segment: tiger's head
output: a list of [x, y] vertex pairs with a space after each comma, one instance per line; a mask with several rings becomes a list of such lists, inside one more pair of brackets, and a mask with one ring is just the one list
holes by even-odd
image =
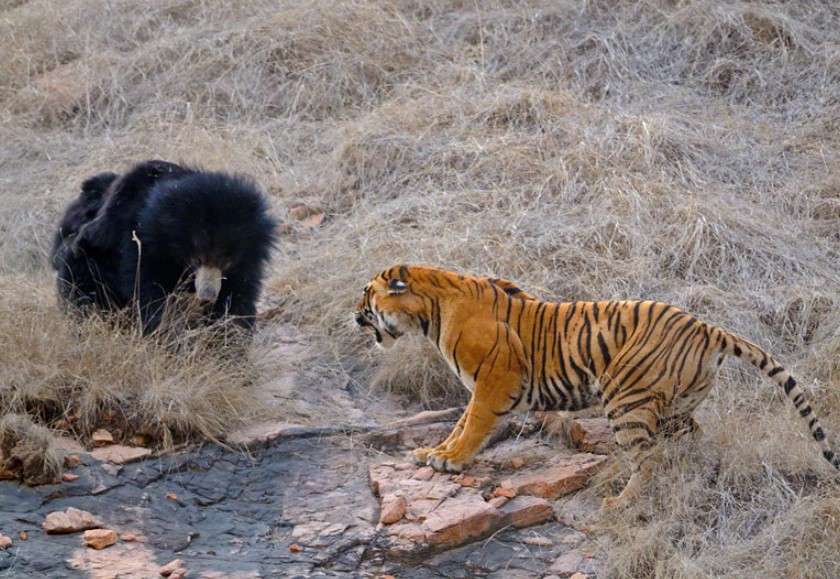
[[378, 346], [384, 349], [391, 349], [398, 339], [407, 333], [423, 331], [426, 306], [423, 299], [411, 289], [413, 281], [410, 268], [405, 266], [398, 266], [384, 271], [379, 274], [365, 286], [363, 298], [357, 303], [354, 313], [356, 322], [359, 326], [372, 328]]

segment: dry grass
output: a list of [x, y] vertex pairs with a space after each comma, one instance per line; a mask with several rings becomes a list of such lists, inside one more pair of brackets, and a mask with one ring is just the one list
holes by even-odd
[[39, 421], [86, 441], [94, 428], [108, 428], [117, 439], [130, 440], [133, 435], [140, 434], [166, 447], [193, 437], [217, 440], [258, 414], [259, 400], [254, 382], [258, 377], [258, 371], [237, 348], [218, 348], [223, 335], [205, 330], [184, 330], [164, 340], [143, 338], [137, 325], [116, 316], [73, 320], [57, 307], [51, 285], [41, 275], [40, 280], [47, 288], [34, 288], [16, 276], [0, 283], [0, 339], [4, 345], [0, 353], [0, 403], [6, 412], [27, 414]]
[[0, 420], [0, 478], [17, 478], [28, 484], [34, 485], [52, 483], [61, 475], [65, 462], [66, 454], [57, 443], [55, 435], [48, 429], [33, 422], [28, 416], [11, 413], [5, 413]]
[[[76, 387], [90, 408], [123, 390], [104, 388], [117, 368], [134, 400], [168, 396], [203, 381], [132, 337], [84, 326], [80, 339], [54, 310], [44, 258], [52, 225], [84, 176], [151, 156], [252, 173], [271, 191], [275, 211], [282, 219], [301, 200], [327, 214], [318, 229], [292, 224], [274, 263], [266, 297], [322, 354], [308, 361], [311, 376], [347, 376], [359, 386], [421, 393], [427, 406], [456, 395], [449, 374], [416, 343], [401, 354], [378, 356], [350, 322], [350, 308], [373, 273], [398, 262], [423, 263], [513, 279], [530, 292], [549, 299], [653, 298], [671, 301], [764, 345], [797, 373], [830, 431], [840, 433], [840, 289], [840, 176], [837, 163], [840, 108], [840, 9], [830, 2], [644, 0], [640, 2], [528, 0], [243, 2], [34, 0], [1, 4], [0, 61], [0, 271], [4, 277], [3, 340], [17, 339], [15, 367], [4, 380], [36, 393], [43, 383]], [[707, 426], [702, 442], [669, 444], [660, 480], [639, 512], [604, 524], [600, 531], [615, 576], [834, 576], [840, 535], [833, 480], [786, 402], [754, 371], [727, 365], [699, 418]], [[278, 321], [268, 321], [258, 342], [269, 352]], [[141, 379], [146, 363], [157, 368], [159, 382]], [[141, 421], [160, 421], [155, 410]], [[17, 394], [14, 409], [27, 410]]]

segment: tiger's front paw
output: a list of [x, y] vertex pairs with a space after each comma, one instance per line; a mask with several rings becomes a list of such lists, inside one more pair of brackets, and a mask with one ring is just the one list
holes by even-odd
[[448, 451], [434, 451], [428, 455], [427, 464], [439, 472], [460, 473], [466, 465], [468, 461], [456, 460]]
[[421, 465], [427, 465], [428, 460], [428, 456], [436, 450], [433, 448], [418, 448], [410, 452], [409, 456], [416, 464]]

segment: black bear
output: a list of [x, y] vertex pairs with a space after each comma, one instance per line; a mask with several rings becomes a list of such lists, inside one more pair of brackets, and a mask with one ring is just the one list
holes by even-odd
[[109, 260], [91, 255], [89, 260], [86, 250], [74, 252], [73, 245], [80, 230], [86, 224], [94, 219], [102, 205], [107, 188], [118, 176], [113, 173], [108, 172], [99, 174], [86, 180], [82, 185], [82, 190], [78, 198], [69, 204], [59, 224], [59, 228], [54, 237], [50, 255], [50, 262], [57, 271], [58, 290], [60, 297], [76, 307], [83, 307], [93, 305], [105, 308], [119, 299], [112, 291], [117, 285], [116, 270]]
[[[71, 259], [86, 259], [92, 270], [107, 272], [98, 278], [106, 285], [102, 293], [116, 295], [105, 306], [112, 309], [135, 303], [145, 332], [152, 332], [159, 326], [170, 295], [182, 292], [191, 292], [202, 305], [209, 321], [231, 316], [237, 324], [249, 329], [253, 327], [264, 268], [276, 239], [274, 220], [269, 216], [267, 202], [253, 181], [245, 177], [197, 170], [161, 161], [146, 161], [125, 174], [110, 181], [93, 218], [86, 219], [73, 237], [62, 241]], [[62, 280], [59, 268], [59, 284], [73, 284], [72, 279]], [[72, 203], [65, 216], [71, 213]]]

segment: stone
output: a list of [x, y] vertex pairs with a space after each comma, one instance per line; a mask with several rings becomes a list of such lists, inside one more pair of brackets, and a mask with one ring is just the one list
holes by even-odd
[[609, 454], [615, 451], [618, 447], [613, 433], [606, 418], [583, 418], [572, 421], [569, 434], [572, 444], [581, 451], [602, 454]]
[[504, 506], [510, 499], [506, 497], [502, 496], [498, 496], [490, 499], [488, 503], [495, 508], [500, 508]]
[[128, 533], [119, 536], [119, 539], [124, 542], [133, 542], [137, 540], [137, 538], [135, 535]]
[[404, 515], [408, 504], [405, 498], [401, 496], [390, 496], [382, 500], [380, 515], [380, 523], [387, 525], [395, 523], [401, 519]]
[[289, 216], [297, 221], [306, 227], [313, 228], [319, 226], [325, 217], [324, 213], [304, 203], [299, 203], [289, 209]]
[[101, 522], [89, 512], [70, 507], [65, 512], [57, 511], [53, 511], [47, 515], [42, 526], [47, 534], [58, 534], [79, 532], [90, 529], [101, 527]]
[[423, 524], [426, 541], [431, 545], [443, 547], [449, 547], [462, 544], [471, 539], [476, 539], [500, 527], [502, 516], [499, 511], [481, 499], [475, 500], [469, 500], [476, 497], [465, 497], [461, 499], [448, 499], [437, 509], [430, 514]]
[[112, 477], [118, 477], [124, 466], [115, 464], [108, 462], [99, 464], [104, 472]]
[[19, 539], [22, 541], [26, 541], [28, 538], [28, 534], [24, 531], [20, 531], [18, 534]]
[[381, 463], [369, 467], [370, 486], [380, 499], [382, 512], [395, 514], [381, 518], [383, 523], [391, 521], [382, 531], [385, 537], [391, 540], [388, 547], [392, 552], [405, 553], [434, 549], [448, 549], [487, 537], [503, 528], [520, 528], [540, 524], [553, 519], [553, 511], [549, 502], [543, 498], [528, 496], [518, 497], [515, 488], [499, 488], [500, 496], [489, 496], [486, 501], [480, 488], [462, 484], [485, 479], [480, 470], [478, 475], [454, 475], [432, 472], [426, 469], [405, 469], [400, 463]]
[[432, 479], [436, 472], [433, 468], [429, 466], [425, 466], [418, 469], [412, 476], [412, 478], [418, 480], [423, 481], [427, 481]]
[[300, 203], [290, 208], [289, 212], [289, 216], [294, 219], [300, 221], [318, 212], [316, 210], [310, 207], [305, 204]]
[[549, 502], [542, 498], [526, 496], [518, 496], [509, 501], [498, 510], [504, 515], [504, 525], [511, 525], [517, 528], [522, 528], [540, 524], [553, 518], [553, 511]]
[[106, 549], [98, 550], [90, 548], [81, 548], [74, 551], [72, 556], [66, 560], [66, 564], [72, 569], [85, 572], [83, 576], [93, 579], [135, 578], [148, 578], [156, 575], [153, 570], [158, 568], [155, 558], [154, 552], [137, 543], [129, 544], [117, 543]]
[[12, 539], [1, 534], [0, 535], [0, 550], [5, 550], [12, 546]]
[[507, 499], [512, 499], [518, 494], [516, 489], [510, 486], [504, 486], [502, 487], [498, 487], [493, 490], [492, 496], [497, 498], [500, 497]]
[[80, 476], [76, 474], [70, 473], [64, 473], [62, 476], [62, 480], [65, 482], [72, 482], [80, 478]]
[[92, 443], [96, 446], [103, 446], [113, 444], [114, 440], [112, 434], [108, 431], [103, 429], [99, 429], [92, 433], [91, 438]]
[[84, 532], [83, 539], [86, 546], [95, 549], [100, 550], [111, 546], [117, 542], [117, 534], [115, 531], [108, 529], [92, 529]]
[[589, 575], [579, 572], [570, 576], [570, 579], [588, 579]]
[[462, 474], [454, 476], [452, 480], [462, 486], [473, 487], [478, 486], [478, 479], [475, 477]]
[[549, 568], [549, 572], [553, 573], [560, 577], [568, 578], [580, 574], [588, 575], [594, 573], [594, 569], [589, 559], [576, 549], [565, 553], [558, 558]]
[[510, 464], [511, 468], [518, 470], [524, 467], [525, 466], [525, 462], [522, 458], [518, 457], [515, 457], [511, 459]]
[[183, 567], [184, 561], [180, 559], [176, 559], [163, 566], [158, 571], [160, 575], [164, 577], [168, 577], [172, 576], [174, 572], [178, 569]]
[[122, 465], [141, 460], [151, 455], [151, 449], [138, 447], [132, 447], [116, 444], [96, 449], [90, 453], [92, 457], [100, 461], [112, 463], [118, 465]]
[[518, 495], [528, 495], [551, 499], [556, 499], [562, 496], [573, 492], [583, 487], [592, 475], [603, 466], [608, 457], [599, 455], [582, 453], [561, 459], [557, 463], [535, 471], [516, 475], [504, 481], [501, 487], [515, 489]]

